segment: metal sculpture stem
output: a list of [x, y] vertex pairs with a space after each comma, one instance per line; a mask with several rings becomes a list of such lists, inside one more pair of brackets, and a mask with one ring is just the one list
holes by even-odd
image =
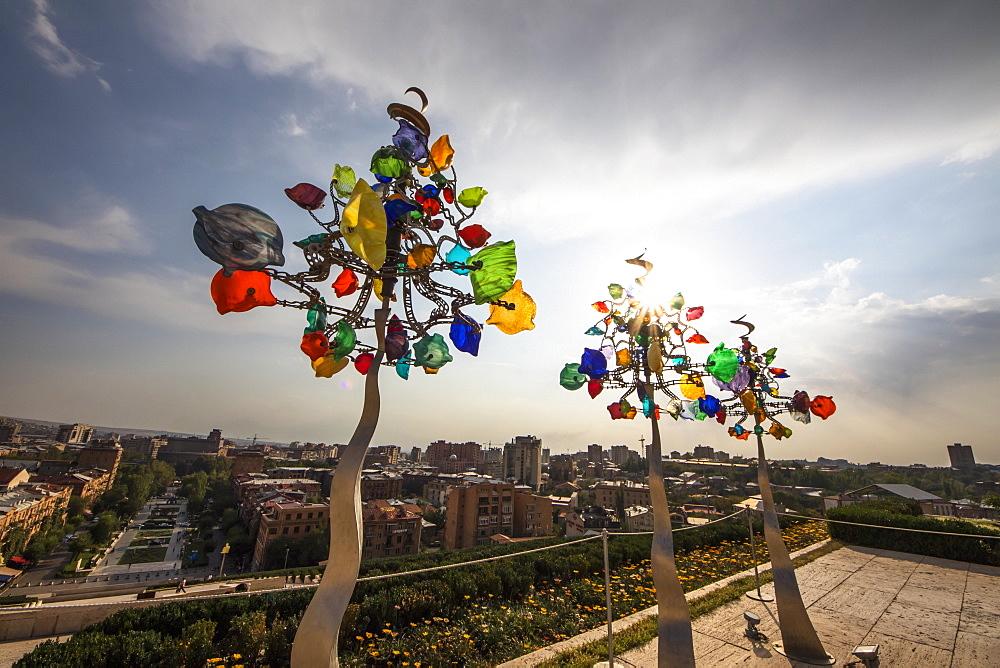
[[[658, 608], [658, 642], [657, 665], [661, 668], [694, 668], [695, 664], [690, 614], [682, 586], [678, 578], [674, 556], [671, 522], [663, 475], [661, 443], [658, 422], [655, 417], [650, 420], [652, 427], [652, 438], [649, 455], [649, 488], [653, 514], [654, 529], [651, 553], [651, 563]], [[647, 396], [652, 400], [654, 387], [647, 383], [645, 389]]]
[[[774, 584], [776, 605], [782, 641], [778, 649], [789, 658], [799, 661], [819, 665], [830, 665], [832, 661], [822, 644], [811, 622], [804, 605], [787, 548], [783, 540], [769, 480], [768, 469], [761, 434], [756, 434], [758, 449], [758, 481], [763, 507], [764, 533], [770, 556]], [[757, 425], [762, 422], [758, 414]]]
[[292, 668], [336, 668], [339, 664], [337, 655], [340, 626], [356, 585], [362, 554], [362, 528], [360, 482], [364, 459], [378, 423], [380, 408], [378, 374], [384, 354], [386, 324], [390, 310], [386, 299], [375, 313], [377, 348], [372, 364], [366, 376], [364, 402], [360, 419], [334, 474], [330, 492], [330, 545], [327, 565], [322, 579], [299, 625], [292, 648], [291, 662]]

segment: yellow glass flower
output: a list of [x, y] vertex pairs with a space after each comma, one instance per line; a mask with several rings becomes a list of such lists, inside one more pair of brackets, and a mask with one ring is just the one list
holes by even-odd
[[[376, 297], [379, 301], [383, 301], [383, 281], [380, 279], [373, 279], [373, 291]], [[393, 302], [397, 301], [395, 294], [393, 293], [389, 295], [389, 301]]]
[[631, 362], [631, 353], [627, 348], [623, 348], [616, 351], [616, 361], [618, 366], [628, 366]]
[[423, 176], [428, 177], [435, 173], [448, 169], [451, 165], [454, 154], [454, 150], [450, 144], [450, 140], [449, 135], [441, 135], [432, 146], [430, 152], [430, 156], [427, 167], [418, 167], [419, 173]]
[[655, 374], [661, 373], [663, 369], [663, 363], [661, 347], [659, 341], [653, 341], [647, 352], [647, 360], [650, 371]]
[[380, 269], [385, 262], [387, 226], [386, 216], [381, 200], [363, 179], [359, 179], [343, 212], [340, 229], [345, 240], [353, 251], [375, 270]]
[[317, 359], [312, 362], [312, 367], [315, 372], [315, 376], [318, 378], [322, 377], [329, 378], [346, 367], [350, 361], [348, 357], [344, 356], [338, 362], [333, 355], [329, 355]]
[[706, 394], [704, 387], [704, 383], [700, 375], [696, 373], [692, 373], [683, 375], [680, 382], [680, 388], [683, 395], [687, 398], [693, 400], [704, 398]]
[[519, 279], [514, 281], [513, 286], [499, 299], [515, 305], [513, 311], [501, 306], [490, 304], [490, 314], [485, 323], [497, 326], [500, 331], [509, 335], [513, 335], [523, 331], [532, 330], [535, 326], [533, 320], [537, 311], [537, 306], [532, 297], [523, 291], [522, 281]]
[[416, 244], [407, 257], [407, 266], [412, 269], [424, 267], [433, 263], [435, 256], [435, 247], [427, 244]]

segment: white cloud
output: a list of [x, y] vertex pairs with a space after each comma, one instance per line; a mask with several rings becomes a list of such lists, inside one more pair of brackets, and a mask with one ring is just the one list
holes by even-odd
[[28, 43], [48, 70], [60, 76], [71, 78], [84, 74], [93, 73], [102, 89], [109, 93], [112, 89], [108, 81], [95, 74], [101, 69], [102, 64], [82, 54], [66, 45], [60, 38], [52, 19], [53, 12], [47, 0], [33, 0], [34, 11], [28, 36]]
[[963, 146], [953, 153], [949, 155], [942, 161], [941, 166], [944, 166], [955, 163], [968, 164], [984, 160], [994, 155], [1000, 147], [1000, 135], [978, 139]]
[[148, 270], [118, 269], [119, 262], [110, 261], [102, 264], [99, 269], [87, 269], [88, 262], [66, 260], [48, 253], [53, 247], [89, 254], [106, 253], [119, 256], [151, 256], [150, 244], [140, 232], [136, 218], [124, 207], [91, 194], [84, 197], [71, 208], [78, 213], [73, 227], [62, 227], [44, 221], [0, 215], [0, 292], [45, 303], [82, 308], [108, 317], [140, 321], [161, 326], [223, 332], [229, 334], [264, 334], [288, 330], [288, 322], [276, 323], [277, 313], [246, 319], [234, 328], [232, 313], [224, 320], [215, 311], [209, 292], [210, 271], [197, 275], [150, 261]]
[[281, 116], [280, 127], [280, 132], [286, 135], [296, 137], [300, 137], [308, 135], [308, 129], [301, 124], [296, 113], [289, 113]]
[[[491, 205], [507, 210], [532, 212], [534, 221], [518, 215], [511, 223], [520, 234], [581, 236], [606, 228], [609, 218], [644, 222], [650, 230], [662, 221], [710, 223], [796, 192], [876, 175], [949, 154], [982, 155], [984, 150], [960, 149], [995, 131], [1000, 92], [992, 83], [1000, 58], [970, 17], [961, 49], [927, 41], [926, 34], [941, 22], [936, 12], [870, 7], [840, 12], [794, 3], [785, 6], [782, 21], [755, 10], [720, 11], [703, 5], [629, 3], [626, 8], [594, 5], [568, 15], [560, 3], [446, 6], [413, 34], [404, 49], [420, 57], [400, 58], [403, 47], [385, 45], [385, 24], [407, 20], [408, 5], [387, 2], [363, 7], [304, 2], [295, 7], [215, 1], [155, 5], [155, 25], [175, 58], [226, 66], [240, 61], [258, 75], [300, 77], [319, 88], [341, 86], [349, 91], [349, 104], [382, 107], [411, 85], [419, 85], [430, 95], [429, 117], [434, 131], [452, 134], [459, 173], [476, 176], [496, 195]], [[599, 195], [613, 199], [613, 213], [602, 207], [565, 207], [568, 201], [586, 202]], [[496, 168], [464, 162], [470, 155]]]

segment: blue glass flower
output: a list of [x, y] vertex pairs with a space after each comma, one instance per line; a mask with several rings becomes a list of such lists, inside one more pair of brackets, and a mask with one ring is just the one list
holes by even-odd
[[427, 137], [408, 121], [401, 119], [397, 119], [400, 127], [392, 139], [394, 145], [404, 153], [410, 157], [414, 162], [421, 162], [428, 157]]
[[481, 337], [481, 326], [470, 318], [464, 315], [459, 315], [457, 319], [453, 322], [450, 328], [449, 337], [458, 350], [469, 353], [474, 356], [478, 356]]
[[578, 371], [593, 378], [599, 378], [607, 375], [607, 360], [601, 351], [592, 349], [585, 348]]

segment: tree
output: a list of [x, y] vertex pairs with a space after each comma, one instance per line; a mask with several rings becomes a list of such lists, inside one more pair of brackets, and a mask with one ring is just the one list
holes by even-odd
[[121, 523], [117, 516], [111, 511], [105, 511], [99, 515], [95, 524], [90, 530], [91, 536], [96, 544], [104, 544], [110, 541], [114, 533], [121, 527]]
[[159, 460], [154, 460], [147, 464], [152, 475], [152, 483], [153, 491], [159, 494], [163, 493], [170, 485], [175, 478], [176, 473], [173, 467], [167, 463]]
[[87, 505], [87, 500], [80, 496], [71, 496], [68, 503], [67, 510], [67, 514], [68, 518], [83, 517], [83, 513]]
[[991, 494], [984, 497], [982, 501], [984, 505], [990, 506], [994, 508], [1000, 508], [1000, 495], [995, 494]]
[[80, 555], [80, 554], [89, 550], [93, 547], [93, 539], [89, 533], [83, 533], [76, 536], [70, 543], [70, 549], [74, 556]]
[[27, 531], [21, 527], [16, 527], [7, 534], [4, 541], [3, 552], [6, 555], [15, 556], [21, 553], [24, 549], [27, 543], [29, 537]]
[[208, 476], [203, 470], [195, 473], [187, 475], [182, 478], [181, 484], [178, 494], [187, 499], [192, 511], [200, 510], [205, 500], [208, 489]]

